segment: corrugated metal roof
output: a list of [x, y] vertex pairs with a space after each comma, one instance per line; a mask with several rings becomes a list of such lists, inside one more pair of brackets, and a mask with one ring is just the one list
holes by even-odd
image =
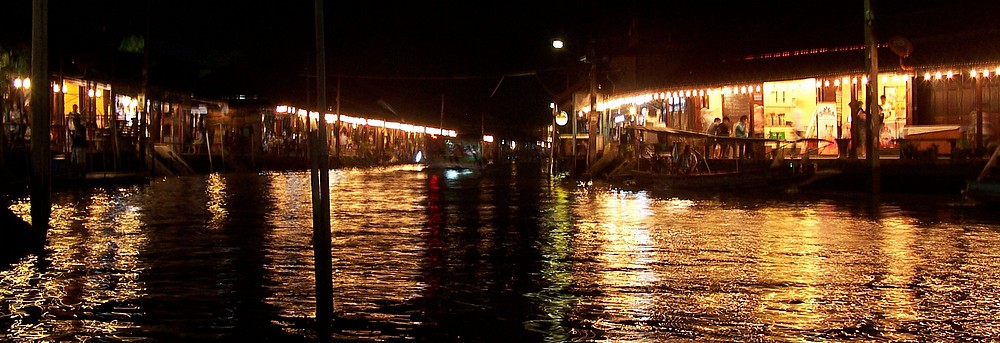
[[[675, 58], [666, 60], [661, 56], [651, 57], [633, 54], [616, 56], [607, 72], [614, 87], [609, 91], [614, 94], [625, 94], [645, 89], [712, 87], [740, 84], [750, 84], [774, 81], [868, 73], [864, 46], [836, 47], [762, 54], [751, 56], [727, 58], [697, 58], [678, 53]], [[1000, 35], [1000, 29], [989, 29], [967, 33], [947, 34], [925, 37], [912, 41], [913, 49], [910, 55], [902, 59], [884, 43], [878, 50], [880, 72], [902, 72], [909, 71], [921, 74], [930, 70], [953, 69], [960, 71], [973, 68], [987, 68], [991, 70], [1000, 66]]]

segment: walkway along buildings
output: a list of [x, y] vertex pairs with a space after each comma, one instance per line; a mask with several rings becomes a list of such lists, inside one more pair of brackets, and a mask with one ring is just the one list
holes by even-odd
[[[317, 129], [319, 116], [315, 111], [251, 99], [205, 99], [178, 92], [160, 91], [143, 101], [137, 86], [127, 83], [113, 84], [98, 80], [53, 76], [48, 85], [52, 111], [50, 130], [53, 175], [59, 177], [69, 173], [72, 135], [78, 130], [86, 133], [88, 145], [84, 150], [88, 172], [152, 172], [158, 176], [201, 171], [220, 171], [250, 168], [303, 168], [307, 166], [309, 133]], [[426, 140], [454, 138], [459, 134], [452, 129], [393, 122], [356, 115], [326, 113], [324, 117], [329, 124], [330, 155], [335, 161], [359, 165], [411, 162]], [[32, 101], [27, 90], [33, 87], [27, 76], [5, 71], [2, 76], [9, 86], [3, 87], [1, 152], [5, 168], [13, 172], [27, 173], [31, 118], [28, 111]], [[148, 149], [139, 149], [144, 140]], [[144, 112], [144, 101], [148, 109]]]
[[[873, 99], [866, 98], [867, 76], [864, 45], [753, 55], [690, 73], [675, 68], [661, 56], [644, 55], [640, 52], [627, 52], [610, 59], [599, 79], [608, 80], [598, 88], [596, 126], [587, 125], [590, 107], [588, 92], [579, 90], [570, 98], [558, 99], [554, 122], [558, 136], [556, 154], [566, 163], [587, 159], [588, 140], [594, 139], [598, 157], [614, 145], [628, 146], [638, 144], [654, 147], [657, 152], [671, 149], [660, 134], [650, 133], [637, 137], [630, 136], [627, 128], [636, 126], [669, 128], [704, 132], [714, 118], [729, 117], [734, 125], [743, 114], [749, 117], [750, 137], [792, 140], [799, 138], [821, 138], [831, 143], [813, 143], [820, 156], [842, 156], [837, 143], [845, 145], [851, 133], [851, 102], [881, 104], [884, 121], [878, 142], [883, 155], [909, 157], [914, 153], [949, 155], [954, 158], [982, 156], [997, 145], [998, 138], [994, 130], [1000, 123], [1000, 56], [991, 51], [935, 51], [922, 59], [906, 58], [908, 41], [895, 37], [890, 42], [879, 44], [878, 96]], [[573, 115], [577, 118], [577, 136], [573, 136]], [[763, 148], [769, 151], [779, 145], [773, 143]], [[976, 47], [991, 47], [985, 41]], [[589, 133], [588, 126], [598, 131]]]

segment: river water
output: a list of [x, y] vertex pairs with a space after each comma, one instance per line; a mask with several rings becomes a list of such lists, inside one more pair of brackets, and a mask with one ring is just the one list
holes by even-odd
[[[949, 196], [870, 196], [854, 194], [654, 194], [550, 178], [539, 165], [516, 165], [479, 174], [433, 173], [408, 167], [331, 171], [334, 302], [333, 339], [340, 341], [653, 342], [676, 341], [992, 341], [1000, 336], [1000, 222], [991, 211], [968, 207]], [[157, 179], [149, 184], [117, 188], [55, 191], [46, 253], [28, 256], [0, 268], [0, 341], [22, 342], [37, 341], [305, 341], [314, 339], [314, 278], [312, 268], [310, 183], [308, 172], [225, 174]], [[9, 207], [26, 217], [30, 201], [20, 198]]]

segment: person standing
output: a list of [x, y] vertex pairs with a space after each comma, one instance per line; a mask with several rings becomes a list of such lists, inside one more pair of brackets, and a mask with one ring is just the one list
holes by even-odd
[[848, 154], [850, 159], [857, 159], [859, 156], [859, 151], [864, 153], [866, 129], [868, 130], [865, 117], [866, 115], [863, 109], [863, 101], [855, 100], [849, 103], [851, 111], [850, 120], [850, 127], [849, 131], [850, 135], [850, 144]]
[[738, 122], [734, 128], [734, 134], [736, 138], [740, 138], [741, 140], [737, 142], [737, 153], [738, 157], [742, 158], [746, 155], [748, 143], [750, 143], [745, 139], [749, 138], [748, 133], [748, 115], [741, 115]]
[[[71, 132], [71, 142], [72, 146], [71, 157], [73, 168], [72, 172], [75, 176], [82, 177], [85, 175], [87, 166], [86, 165], [86, 152], [89, 145], [86, 134], [86, 126], [82, 124], [79, 115], [73, 117], [71, 121], [74, 129]], [[76, 105], [74, 105], [74, 110], [76, 109]]]
[[[731, 130], [730, 121], [728, 117], [723, 117], [721, 124], [718, 125], [716, 129], [716, 136], [729, 138], [731, 135]], [[731, 156], [732, 144], [732, 140], [727, 139], [723, 139], [719, 141], [720, 149], [719, 158], [727, 158]]]
[[70, 112], [66, 114], [66, 134], [67, 140], [72, 147], [72, 141], [78, 127], [78, 123], [82, 121], [82, 119], [78, 109], [78, 105], [73, 104]]
[[[715, 138], [710, 137], [706, 139], [706, 152], [705, 156], [716, 157], [717, 155], [716, 151], [717, 147], [717, 142]], [[706, 134], [710, 136], [716, 136], [718, 127], [723, 121], [719, 118], [715, 118], [706, 131]]]
[[69, 120], [70, 125], [69, 130], [73, 131], [73, 130], [77, 129], [74, 126], [77, 121], [76, 119], [81, 119], [78, 107], [78, 105], [73, 103], [71, 112], [67, 114], [67, 116]]

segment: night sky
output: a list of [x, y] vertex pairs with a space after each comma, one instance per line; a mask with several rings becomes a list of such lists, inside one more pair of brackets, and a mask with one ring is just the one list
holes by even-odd
[[[445, 126], [478, 132], [481, 121], [488, 131], [512, 135], [550, 121], [548, 103], [569, 85], [586, 76], [579, 60], [590, 37], [594, 38], [601, 56], [611, 56], [636, 47], [688, 60], [723, 61], [753, 54], [863, 43], [863, 1], [553, 1], [326, 1], [328, 104], [335, 107], [337, 85], [340, 81], [342, 110], [405, 122], [435, 124], [440, 120], [443, 96]], [[120, 48], [125, 38], [149, 35], [151, 84], [207, 97], [247, 95], [278, 102], [304, 104], [315, 101], [314, 1], [197, 1], [193, 0], [105, 1], [94, 2], [50, 0], [50, 57], [53, 72], [85, 70], [92, 75], [123, 79], [137, 74], [139, 54], [123, 52]], [[997, 32], [997, 5], [992, 1], [928, 1], [874, 0], [879, 38], [900, 34], [914, 41], [917, 53], [923, 43], [969, 32]], [[30, 43], [30, 1], [16, 0], [0, 14], [5, 29], [0, 34], [0, 46], [8, 50]], [[551, 38], [567, 39], [568, 51], [556, 52], [550, 47]], [[117, 60], [112, 66], [100, 61]]]

